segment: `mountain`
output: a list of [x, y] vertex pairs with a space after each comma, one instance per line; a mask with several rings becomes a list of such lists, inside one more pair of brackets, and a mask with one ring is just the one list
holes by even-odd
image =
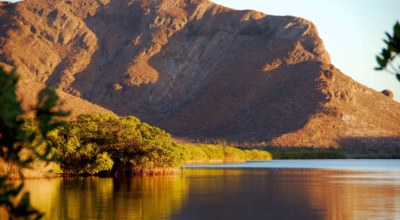
[[205, 0], [48, 0], [44, 1], [27, 0], [14, 4], [3, 3], [0, 7], [0, 63], [18, 67], [24, 85], [53, 85], [69, 95], [65, 99], [86, 100], [121, 115], [135, 115], [145, 121], [167, 130], [175, 136], [198, 139], [224, 139], [242, 142], [249, 141], [265, 141], [272, 145], [289, 146], [339, 146], [400, 145], [400, 105], [390, 97], [361, 85], [345, 75], [332, 65], [314, 24], [301, 18], [289, 16], [273, 16], [250, 10], [240, 11], [230, 9]]

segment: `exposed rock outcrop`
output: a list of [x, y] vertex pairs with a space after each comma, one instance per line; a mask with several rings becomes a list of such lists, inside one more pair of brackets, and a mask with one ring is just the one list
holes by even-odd
[[394, 95], [392, 91], [390, 90], [383, 90], [381, 93], [388, 97], [393, 99]]

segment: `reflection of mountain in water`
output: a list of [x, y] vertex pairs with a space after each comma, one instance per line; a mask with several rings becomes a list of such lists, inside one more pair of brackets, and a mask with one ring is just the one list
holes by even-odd
[[[172, 219], [187, 219], [192, 216], [196, 216], [196, 219], [325, 219], [329, 220], [340, 219], [394, 219], [396, 215], [396, 203], [400, 198], [400, 193], [398, 189], [398, 181], [381, 180], [375, 175], [352, 178], [358, 173], [345, 171], [289, 170], [189, 170], [187, 175], [190, 188], [187, 201], [179, 214], [174, 215]], [[377, 185], [377, 181], [381, 183]]]

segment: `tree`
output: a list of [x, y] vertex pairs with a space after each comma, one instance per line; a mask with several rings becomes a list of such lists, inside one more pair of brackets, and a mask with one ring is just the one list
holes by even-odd
[[386, 45], [386, 48], [383, 48], [381, 53], [376, 58], [378, 65], [379, 66], [374, 69], [377, 70], [384, 70], [392, 74], [396, 75], [396, 77], [400, 82], [400, 65], [396, 67], [395, 60], [395, 59], [400, 57], [400, 26], [399, 22], [396, 22], [393, 29], [393, 34], [391, 35], [387, 32], [385, 33], [388, 39], [385, 39], [384, 41]]
[[[64, 117], [70, 113], [59, 110], [55, 110], [59, 104], [58, 97], [54, 89], [47, 87], [40, 91], [37, 103], [32, 110], [34, 111], [34, 119], [38, 125], [37, 131], [30, 133], [23, 129], [24, 124], [26, 123], [27, 119], [23, 117], [25, 113], [21, 106], [21, 102], [17, 98], [16, 91], [17, 87], [18, 77], [15, 70], [7, 73], [0, 67], [0, 158], [5, 163], [13, 164], [19, 168], [19, 176], [22, 182], [17, 185], [10, 181], [10, 173], [4, 175], [0, 175], [0, 207], [5, 208], [9, 215], [9, 219], [16, 219], [20, 218], [29, 219], [39, 219], [44, 215], [31, 206], [29, 200], [29, 192], [22, 193], [24, 182], [24, 177], [21, 171], [22, 168], [29, 168], [33, 161], [37, 159], [45, 161], [49, 161], [53, 160], [52, 149], [48, 139], [49, 132], [62, 125], [64, 122], [58, 121], [54, 121], [54, 117]], [[21, 198], [17, 202], [16, 198]]]
[[183, 148], [175, 144], [171, 139], [171, 135], [161, 129], [142, 122], [137, 118], [132, 116], [123, 117], [119, 117], [111, 115], [91, 114], [84, 114], [79, 116], [76, 121], [69, 122], [69, 126], [57, 129], [49, 136], [52, 146], [58, 153], [60, 166], [64, 173], [75, 175], [86, 174], [93, 175], [101, 173], [103, 174], [126, 175], [149, 174], [166, 171], [171, 168], [180, 167], [184, 161]]

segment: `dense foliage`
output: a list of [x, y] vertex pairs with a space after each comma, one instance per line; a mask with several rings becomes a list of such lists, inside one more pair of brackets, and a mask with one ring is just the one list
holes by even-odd
[[172, 142], [169, 134], [158, 128], [149, 125], [132, 116], [124, 117], [118, 117], [110, 115], [81, 115], [67, 126], [56, 130], [51, 133], [50, 138], [52, 145], [57, 151], [60, 158], [61, 167], [66, 173], [77, 174], [95, 174], [100, 172], [110, 171], [114, 174], [125, 174], [151, 173], [157, 171], [162, 171], [172, 167], [179, 167], [184, 161], [183, 149]]
[[[54, 110], [58, 103], [58, 98], [54, 89], [48, 88], [43, 89], [39, 94], [38, 102], [33, 109], [35, 113], [34, 119], [38, 127], [32, 132], [27, 132], [24, 128], [26, 121], [22, 116], [25, 113], [21, 107], [21, 103], [17, 98], [16, 91], [17, 87], [18, 77], [15, 71], [7, 73], [0, 67], [0, 160], [19, 168], [30, 168], [30, 166], [35, 159], [47, 161], [51, 160], [51, 155], [52, 148], [48, 141], [48, 136], [49, 132], [62, 125], [62, 122], [54, 122], [53, 118], [67, 115], [67, 112]], [[30, 206], [29, 192], [22, 192], [24, 184], [24, 177], [21, 171], [19, 175], [22, 181], [20, 184], [13, 184], [10, 180], [10, 173], [0, 176], [0, 208], [5, 208], [8, 214], [10, 219], [23, 218], [28, 219], [32, 218], [39, 219], [43, 215]]]

